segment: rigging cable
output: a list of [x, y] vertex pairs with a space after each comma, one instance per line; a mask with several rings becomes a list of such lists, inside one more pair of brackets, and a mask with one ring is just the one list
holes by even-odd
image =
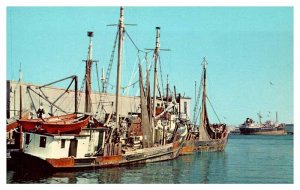
[[220, 124], [221, 122], [216, 112], [209, 99], [208, 96], [206, 96], [215, 114], [219, 122]]
[[[138, 80], [133, 83], [132, 82], [133, 79], [135, 79], [138, 72], [138, 69], [136, 69], [136, 66], [139, 64], [143, 64], [142, 63], [140, 56], [140, 51], [138, 51], [137, 56], [136, 62], [138, 62], [138, 64], [135, 64], [134, 63], [134, 67], [132, 71], [132, 72], [128, 86], [132, 83], [133, 89], [135, 85], [138, 81]], [[129, 89], [127, 86], [127, 95], [129, 95]]]
[[197, 114], [196, 112], [198, 107], [198, 105], [200, 101], [201, 92], [203, 84], [203, 74], [202, 72], [200, 84], [199, 86], [198, 93], [194, 108], [194, 113], [193, 120], [194, 124], [196, 124], [199, 116], [200, 111], [200, 107]]
[[83, 90], [85, 86], [86, 75], [85, 74], [81, 85], [80, 91], [79, 89], [78, 93], [79, 93], [77, 101], [77, 109], [78, 111], [80, 106], [81, 100], [81, 95], [83, 94]]
[[162, 91], [162, 95], [164, 98], [164, 89], [163, 78], [162, 73], [161, 60], [160, 56], [158, 56], [160, 69], [161, 81]]
[[98, 112], [99, 106], [100, 108], [101, 98], [100, 85], [99, 81], [98, 68], [98, 62], [96, 62], [96, 71], [97, 81], [99, 93], [99, 102], [97, 106], [96, 111], [94, 116], [96, 117], [96, 116]]
[[138, 47], [134, 42], [126, 30], [125, 33], [128, 37], [129, 39], [137, 50], [142, 52], [147, 53], [152, 51], [154, 50], [151, 50], [147, 52], [140, 49]]
[[114, 58], [116, 46], [117, 42], [118, 36], [119, 31], [117, 30], [115, 38], [112, 52], [110, 58], [106, 74], [105, 78], [104, 87], [104, 92], [107, 92], [107, 85], [109, 84], [109, 80], [111, 71]]

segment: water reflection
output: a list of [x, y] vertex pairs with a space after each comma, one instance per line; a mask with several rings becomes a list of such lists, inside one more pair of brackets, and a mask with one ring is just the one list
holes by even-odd
[[51, 177], [52, 173], [45, 172], [41, 170], [36, 169], [32, 170], [30, 170], [22, 168], [17, 168], [19, 169], [13, 170], [8, 171], [6, 172], [12, 173], [11, 178], [7, 178], [7, 183], [35, 183], [38, 181]]
[[180, 170], [182, 173], [180, 174], [185, 176], [185, 177], [182, 181], [182, 183], [212, 183], [212, 181], [218, 181], [221, 183], [223, 182], [227, 175], [226, 171], [227, 165], [227, 156], [226, 152], [199, 152], [192, 155], [187, 155], [182, 157], [177, 161], [180, 162], [181, 167]]
[[[200, 183], [212, 183], [212, 181], [218, 181], [218, 183], [223, 183], [227, 175], [226, 171], [227, 167], [227, 159], [226, 152], [200, 152], [202, 153], [198, 153], [198, 159], [200, 163], [200, 168], [201, 172], [200, 173], [201, 179]], [[215, 179], [217, 178], [218, 180]]]
[[198, 183], [210, 183], [217, 180], [214, 178], [219, 178], [218, 180], [221, 184], [227, 176], [226, 172], [227, 164], [225, 152], [203, 152], [182, 156], [175, 160], [161, 162], [136, 165], [124, 167], [108, 168], [93, 170], [88, 170], [76, 172], [68, 172], [46, 173], [42, 171], [30, 171], [22, 169], [8, 172], [9, 176], [12, 175], [7, 183], [48, 183], [55, 184], [59, 183], [76, 184], [89, 184], [93, 183], [98, 184], [161, 184]]

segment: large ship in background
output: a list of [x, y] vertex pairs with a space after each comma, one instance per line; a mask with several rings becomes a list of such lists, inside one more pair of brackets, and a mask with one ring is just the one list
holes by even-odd
[[261, 122], [261, 118], [262, 118], [260, 114], [258, 114], [260, 121], [259, 123], [255, 123], [251, 118], [246, 118], [245, 122], [244, 123], [240, 125], [239, 130], [240, 128], [240, 134], [247, 135], [285, 135], [286, 133], [285, 128], [285, 124], [283, 123], [278, 122], [278, 115], [276, 111], [276, 122], [272, 121], [273, 120], [268, 120], [264, 123]]

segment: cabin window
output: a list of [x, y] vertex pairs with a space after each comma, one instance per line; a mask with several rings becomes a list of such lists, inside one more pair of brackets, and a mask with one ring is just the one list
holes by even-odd
[[41, 147], [45, 148], [46, 146], [46, 137], [42, 137], [44, 136], [40, 137], [40, 147]]
[[63, 139], [61, 141], [61, 148], [65, 148], [65, 141], [67, 140]]
[[27, 146], [30, 142], [30, 134], [26, 134], [25, 139], [25, 143]]
[[187, 102], [184, 102], [184, 114], [187, 114]]

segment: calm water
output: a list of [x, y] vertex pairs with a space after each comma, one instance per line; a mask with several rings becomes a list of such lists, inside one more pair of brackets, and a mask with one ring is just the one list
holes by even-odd
[[225, 152], [203, 153], [196, 153], [192, 155], [182, 156], [175, 160], [129, 167], [112, 168], [69, 173], [41, 174], [35, 172], [17, 171], [7, 171], [7, 183], [73, 183], [86, 184], [95, 183], [132, 184], [173, 184], [177, 183], [192, 184], [201, 184], [206, 183], [217, 184], [222, 183], [237, 184], [254, 183], [258, 184], [289, 183], [293, 183], [293, 136], [253, 136], [231, 135]]

